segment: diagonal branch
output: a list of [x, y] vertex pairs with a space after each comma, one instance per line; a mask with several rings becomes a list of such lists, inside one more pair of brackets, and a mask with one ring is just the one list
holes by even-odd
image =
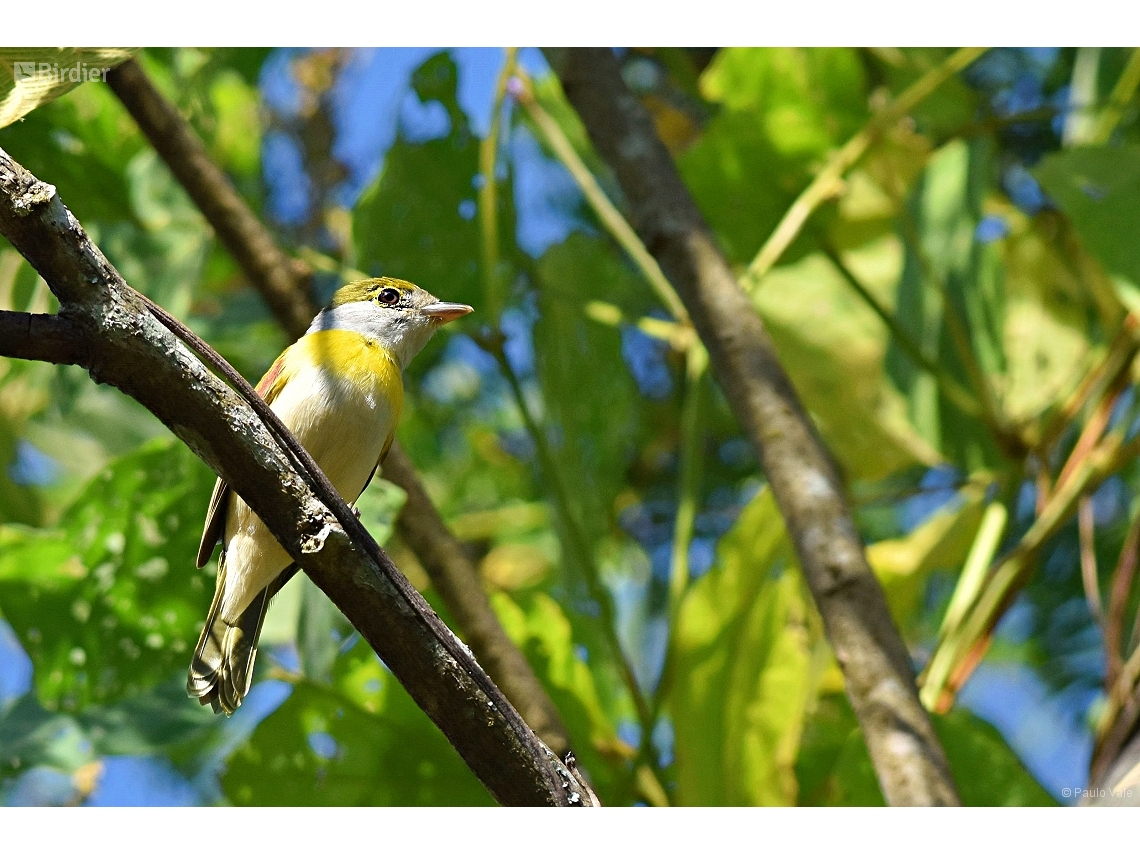
[[[305, 332], [316, 310], [309, 297], [309, 266], [284, 254], [269, 231], [247, 205], [218, 166], [211, 159], [196, 132], [154, 86], [136, 60], [130, 60], [109, 73], [107, 81], [134, 118], [141, 130], [209, 221], [220, 239], [267, 303], [284, 329], [295, 338]], [[397, 519], [397, 528], [424, 567], [473, 651], [542, 740], [562, 757], [569, 748], [569, 735], [555, 707], [528, 663], [509, 638], [494, 614], [475, 567], [432, 503], [409, 457], [397, 441], [392, 447], [383, 467], [383, 477], [402, 488], [409, 498]]]
[[[295, 560], [339, 607], [449, 740], [496, 799], [505, 804], [560, 805], [595, 802], [578, 777], [542, 744], [472, 657], [385, 555], [302, 449], [241, 377], [195, 336], [127, 285], [59, 199], [54, 187], [39, 181], [0, 149], [0, 232], [31, 262], [61, 302], [60, 323], [73, 325], [79, 345], [71, 354], [99, 382], [111, 384], [142, 403], [241, 494]], [[205, 357], [241, 390], [240, 395], [208, 371], [195, 354]], [[0, 321], [18, 327], [24, 320], [5, 314]], [[28, 318], [28, 329], [41, 322]]]
[[548, 50], [548, 57], [600, 154], [611, 165], [630, 205], [641, 239], [674, 285], [708, 351], [713, 372], [762, 463], [786, 521], [805, 576], [844, 674], [848, 696], [858, 717], [886, 800], [892, 804], [955, 804], [959, 802], [944, 755], [918, 697], [910, 656], [890, 617], [883, 592], [870, 569], [845, 499], [841, 476], [810, 421], [776, 355], [773, 344], [751, 302], [738, 283], [654, 129], [651, 117], [624, 85], [617, 62], [609, 49]]

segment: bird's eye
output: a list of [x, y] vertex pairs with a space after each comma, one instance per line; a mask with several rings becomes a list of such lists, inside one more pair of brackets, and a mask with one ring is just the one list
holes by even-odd
[[386, 288], [381, 290], [377, 299], [382, 304], [391, 306], [397, 304], [400, 299], [400, 292], [394, 288]]

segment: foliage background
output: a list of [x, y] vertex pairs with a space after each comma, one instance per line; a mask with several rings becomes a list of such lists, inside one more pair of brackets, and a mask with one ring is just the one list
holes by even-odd
[[[605, 804], [881, 804], [867, 754], [763, 476], [714, 383], [686, 380], [685, 354], [657, 335], [668, 319], [524, 110], [493, 95], [505, 52], [491, 49], [144, 50], [138, 58], [284, 245], [315, 267], [319, 302], [353, 271], [410, 278], [442, 298], [473, 303], [478, 312], [435, 340], [410, 368], [401, 437], [447, 519], [478, 561], [498, 615], [556, 702]], [[1137, 59], [1131, 50], [993, 49], [883, 133], [754, 294], [787, 368], [849, 480], [857, 522], [918, 667], [928, 660], [988, 508], [1001, 507], [1010, 518], [989, 558], [1015, 546], [1036, 514], [1034, 466], [1061, 468], [1083, 425], [1073, 419], [1037, 462], [986, 419], [1023, 434], [1046, 422], [1107, 352], [1140, 283], [1135, 89], [1120, 91]], [[0, 359], [0, 796], [5, 804], [489, 804], [489, 798], [438, 732], [308, 580], [293, 581], [271, 609], [252, 695], [229, 721], [184, 698], [184, 668], [211, 595], [215, 565], [191, 567], [213, 475], [140, 406], [75, 369]], [[822, 164], [890, 98], [944, 60], [949, 50], [775, 49], [623, 51], [624, 77], [645, 103], [732, 263], [745, 267]], [[0, 147], [51, 184], [127, 280], [194, 328], [252, 381], [289, 342], [107, 86], [89, 82], [0, 129]], [[1093, 736], [1106, 702], [1104, 638], [1082, 587], [1077, 526], [1071, 519], [1041, 550], [1034, 573], [1003, 617], [987, 657], [936, 725], [966, 804], [1055, 804], [1086, 783]], [[1091, 495], [1096, 548], [1104, 591], [1136, 511], [1137, 471], [1127, 461]], [[536, 49], [518, 53], [537, 94], [614, 200], [621, 200]], [[500, 261], [490, 272], [481, 253], [479, 149], [498, 108], [504, 120], [496, 158]], [[390, 534], [401, 493], [378, 480], [361, 500], [362, 518], [446, 619], [412, 553]], [[52, 311], [52, 296], [22, 258], [0, 240], [0, 309]], [[619, 654], [659, 713], [651, 732], [641, 728]], [[1131, 434], [1137, 402], [1129, 384], [1111, 403], [1113, 426]], [[692, 578], [672, 615], [667, 592], [679, 549]], [[498, 323], [506, 337], [502, 361], [482, 346], [484, 326]], [[946, 391], [952, 382], [994, 410], [964, 412]], [[897, 322], [892, 332], [873, 311], [867, 293]], [[693, 509], [691, 533], [677, 518]]]

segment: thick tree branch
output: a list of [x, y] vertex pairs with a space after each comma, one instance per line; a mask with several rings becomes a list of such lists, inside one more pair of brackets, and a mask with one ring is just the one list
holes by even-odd
[[785, 519], [807, 581], [845, 678], [847, 692], [861, 725], [884, 794], [889, 804], [938, 805], [959, 803], [945, 757], [919, 699], [909, 654], [891, 619], [882, 590], [866, 562], [863, 546], [844, 498], [841, 477], [780, 364], [770, 337], [749, 299], [741, 289], [655, 130], [650, 116], [623, 83], [617, 61], [609, 49], [548, 50], [547, 55], [600, 154], [611, 165], [630, 205], [637, 231], [680, 295], [710, 356], [712, 369], [745, 433], [758, 454]]
[[[593, 798], [577, 776], [542, 744], [462, 645], [388, 559], [309, 458], [238, 374], [183, 327], [180, 333], [242, 388], [241, 396], [215, 376], [165, 325], [176, 323], [130, 288], [91, 241], [49, 184], [41, 183], [0, 149], [0, 232], [31, 262], [61, 302], [61, 323], [72, 324], [81, 345], [72, 352], [97, 382], [112, 384], [144, 405], [241, 494], [296, 561], [338, 606], [442, 731], [496, 799], [505, 804], [556, 805], [593, 803]], [[288, 455], [281, 445], [282, 436], [293, 443]]]
[[[286, 255], [208, 154], [196, 132], [154, 86], [137, 61], [132, 59], [109, 72], [108, 83], [135, 119], [138, 126], [209, 221], [221, 241], [268, 304], [280, 324], [293, 338], [303, 335], [316, 311], [309, 294], [309, 271], [307, 265]], [[561, 757], [570, 747], [568, 733], [555, 707], [525, 658], [510, 640], [491, 607], [477, 571], [431, 501], [409, 457], [398, 442], [392, 446], [381, 475], [404, 490], [409, 499], [397, 518], [397, 529], [419, 559], [457, 623], [461, 633], [487, 671], [543, 741]]]

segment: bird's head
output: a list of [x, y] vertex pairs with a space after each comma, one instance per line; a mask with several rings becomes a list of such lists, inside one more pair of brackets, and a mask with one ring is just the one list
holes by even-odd
[[443, 302], [425, 290], [407, 281], [384, 277], [351, 282], [336, 291], [329, 305], [316, 316], [308, 332], [336, 329], [352, 330], [376, 341], [391, 352], [403, 368], [422, 349], [436, 329], [448, 322], [472, 312], [472, 307], [464, 304]]

